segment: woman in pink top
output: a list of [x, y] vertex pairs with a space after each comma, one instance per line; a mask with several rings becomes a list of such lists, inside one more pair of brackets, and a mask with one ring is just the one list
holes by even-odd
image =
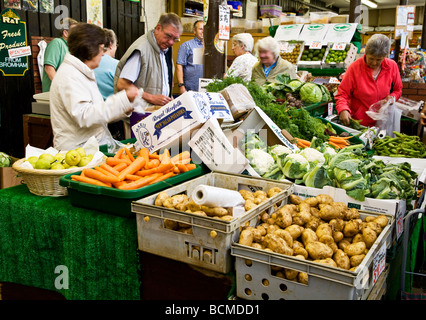
[[351, 64], [347, 70], [335, 96], [336, 102], [336, 109], [343, 124], [348, 125], [351, 118], [362, 120], [361, 124], [365, 126], [375, 126], [375, 121], [369, 117], [366, 113], [371, 105], [377, 102], [384, 103], [392, 99], [395, 103], [401, 96], [402, 92], [402, 83], [398, 66], [395, 61], [386, 57], [389, 55], [391, 43], [388, 37], [380, 34], [375, 34], [368, 40], [365, 51], [365, 55]]

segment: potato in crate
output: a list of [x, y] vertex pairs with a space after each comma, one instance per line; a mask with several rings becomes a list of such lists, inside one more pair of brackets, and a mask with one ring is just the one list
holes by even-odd
[[[285, 204], [293, 189], [293, 183], [218, 172], [212, 172], [137, 201], [132, 202], [132, 211], [136, 213], [138, 234], [138, 244], [139, 250], [222, 273], [229, 273], [233, 267], [233, 261], [229, 251], [232, 243], [238, 240], [241, 226], [255, 226], [260, 213], [267, 212]], [[195, 202], [196, 192], [200, 186], [208, 186], [218, 188], [227, 189], [231, 192], [236, 192], [240, 194], [243, 200], [242, 207], [214, 207], [210, 205], [200, 205]], [[222, 197], [226, 198], [226, 194], [222, 192]]]
[[312, 300], [316, 299], [345, 300], [365, 299], [384, 270], [386, 258], [386, 250], [395, 220], [393, 216], [368, 212], [361, 212], [354, 208], [348, 208], [343, 202], [335, 202], [331, 196], [325, 194], [303, 199], [293, 194], [289, 196], [289, 202], [268, 216], [262, 215], [261, 222], [255, 228], [247, 227], [242, 229], [239, 241], [231, 246], [231, 255], [235, 257], [237, 297], [249, 300], [276, 300], [280, 299], [295, 300]]

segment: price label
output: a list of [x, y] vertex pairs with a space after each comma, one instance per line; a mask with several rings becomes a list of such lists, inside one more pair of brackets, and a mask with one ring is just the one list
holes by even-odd
[[328, 116], [332, 116], [333, 114], [333, 110], [334, 104], [331, 102], [329, 102], [328, 105]]
[[322, 42], [320, 41], [313, 41], [310, 45], [309, 49], [321, 49], [322, 47]]
[[336, 84], [340, 84], [340, 82], [336, 77], [332, 77], [329, 79], [329, 83]]
[[226, 41], [230, 40], [230, 12], [228, 7], [224, 5], [220, 5], [219, 8], [219, 40], [226, 40]]
[[396, 217], [396, 226], [397, 240], [399, 239], [404, 230], [404, 215], [406, 211], [406, 207], [405, 202], [402, 202], [398, 207], [398, 209]]
[[373, 260], [373, 285], [375, 284], [378, 279], [385, 268], [386, 258], [386, 243], [383, 243], [383, 244], [378, 251]]
[[290, 52], [289, 51], [289, 46], [288, 42], [284, 42], [280, 43], [280, 51], [286, 53]]
[[342, 43], [342, 42], [340, 43], [333, 43], [332, 50], [342, 51], [346, 49], [346, 43]]

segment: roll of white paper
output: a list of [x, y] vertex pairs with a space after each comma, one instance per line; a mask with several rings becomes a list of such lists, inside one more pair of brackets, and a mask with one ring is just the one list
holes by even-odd
[[203, 205], [211, 207], [230, 207], [243, 206], [245, 203], [244, 199], [238, 191], [221, 188], [205, 185], [200, 185], [194, 189], [191, 196], [194, 202], [199, 205]]
[[378, 135], [379, 140], [380, 139], [384, 139], [386, 136], [386, 130], [381, 130]]

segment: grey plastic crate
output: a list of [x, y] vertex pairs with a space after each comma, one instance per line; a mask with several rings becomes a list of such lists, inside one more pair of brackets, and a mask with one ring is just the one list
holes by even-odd
[[[292, 183], [240, 175], [213, 172], [165, 190], [171, 196], [184, 193], [190, 196], [195, 187], [201, 184], [234, 190], [248, 189], [253, 191], [260, 190], [268, 190], [273, 187], [280, 187], [283, 191], [274, 196], [243, 215], [229, 222], [209, 217], [204, 217], [181, 211], [155, 206], [154, 203], [158, 193], [142, 199], [132, 202], [132, 212], [136, 213], [139, 250], [165, 257], [221, 273], [229, 273], [234, 267], [233, 259], [230, 253], [230, 248], [233, 242], [238, 241], [241, 227], [245, 225], [256, 226], [259, 214], [264, 211], [268, 212], [287, 203], [288, 196], [294, 191]], [[167, 219], [191, 225], [193, 234], [188, 234], [164, 228], [164, 219]], [[212, 231], [216, 233], [215, 237], [210, 236]]]
[[[354, 272], [314, 262], [246, 246], [235, 243], [231, 246], [231, 255], [235, 257], [236, 279], [236, 291], [237, 297], [248, 300], [277, 300], [281, 299], [292, 300], [357, 300], [366, 299], [374, 285], [373, 280], [373, 261], [383, 245], [387, 245], [395, 221], [393, 216], [387, 215], [389, 223], [383, 230], [360, 265]], [[307, 273], [309, 281], [307, 285], [294, 281], [278, 277], [273, 274], [271, 266], [276, 266]], [[361, 216], [370, 215], [378, 216], [378, 214], [361, 212]]]

